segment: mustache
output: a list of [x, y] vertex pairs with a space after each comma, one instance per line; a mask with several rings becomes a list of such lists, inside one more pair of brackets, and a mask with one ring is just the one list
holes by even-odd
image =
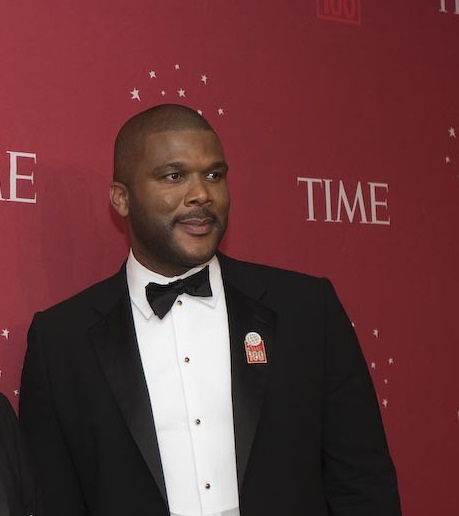
[[207, 208], [203, 207], [199, 208], [195, 208], [185, 214], [175, 217], [174, 222], [177, 223], [194, 219], [209, 219], [213, 222], [217, 221], [216, 215]]

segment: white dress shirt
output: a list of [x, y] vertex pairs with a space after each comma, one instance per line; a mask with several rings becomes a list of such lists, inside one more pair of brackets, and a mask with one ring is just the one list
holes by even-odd
[[[166, 284], [178, 279], [164, 277], [145, 268], [136, 260], [131, 251], [127, 263], [127, 279], [140, 354], [151, 402], [171, 516], [238, 516], [238, 494], [231, 389], [231, 366], [227, 310], [220, 267], [216, 256], [208, 263], [212, 296], [207, 298], [180, 295], [164, 318], [160, 319], [154, 314], [146, 298], [145, 287], [150, 282]], [[202, 266], [179, 276], [183, 278], [199, 271]]]

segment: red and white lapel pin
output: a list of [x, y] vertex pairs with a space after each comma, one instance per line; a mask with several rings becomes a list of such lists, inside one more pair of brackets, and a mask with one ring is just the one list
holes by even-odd
[[252, 332], [247, 333], [244, 340], [244, 344], [246, 353], [247, 363], [250, 364], [267, 364], [267, 357], [264, 342], [262, 338], [259, 333], [251, 331]]

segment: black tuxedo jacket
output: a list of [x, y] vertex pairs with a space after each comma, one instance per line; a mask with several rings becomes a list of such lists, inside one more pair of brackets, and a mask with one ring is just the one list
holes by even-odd
[[[328, 281], [300, 274], [241, 262], [219, 255], [228, 307], [232, 363], [232, 388], [237, 464], [241, 516], [277, 516], [285, 514], [316, 516], [396, 516], [400, 514], [395, 472], [388, 451], [373, 386], [352, 327]], [[31, 327], [21, 387], [20, 418], [33, 448], [40, 470], [45, 504], [45, 516], [168, 516], [167, 499], [151, 406], [137, 346], [124, 268], [119, 273], [62, 303], [36, 315]], [[245, 334], [257, 331], [265, 342], [268, 364], [247, 364], [244, 343]]]
[[8, 400], [4, 395], [0, 393], [0, 516], [35, 516], [39, 514], [35, 480], [32, 475], [26, 452], [15, 413]]

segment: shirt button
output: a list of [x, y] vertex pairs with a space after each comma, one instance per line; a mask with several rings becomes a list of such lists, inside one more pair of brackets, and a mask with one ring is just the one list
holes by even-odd
[[185, 357], [184, 360], [185, 363], [189, 363], [190, 362], [190, 358], [189, 357]]
[[204, 487], [206, 488], [204, 489], [210, 489], [211, 487], [210, 483], [206, 483]]
[[182, 306], [182, 302], [179, 298], [179, 300], [177, 300], [177, 304], [178, 306]]
[[201, 424], [201, 420], [200, 419], [196, 419], [195, 422], [196, 425], [200, 425]]

